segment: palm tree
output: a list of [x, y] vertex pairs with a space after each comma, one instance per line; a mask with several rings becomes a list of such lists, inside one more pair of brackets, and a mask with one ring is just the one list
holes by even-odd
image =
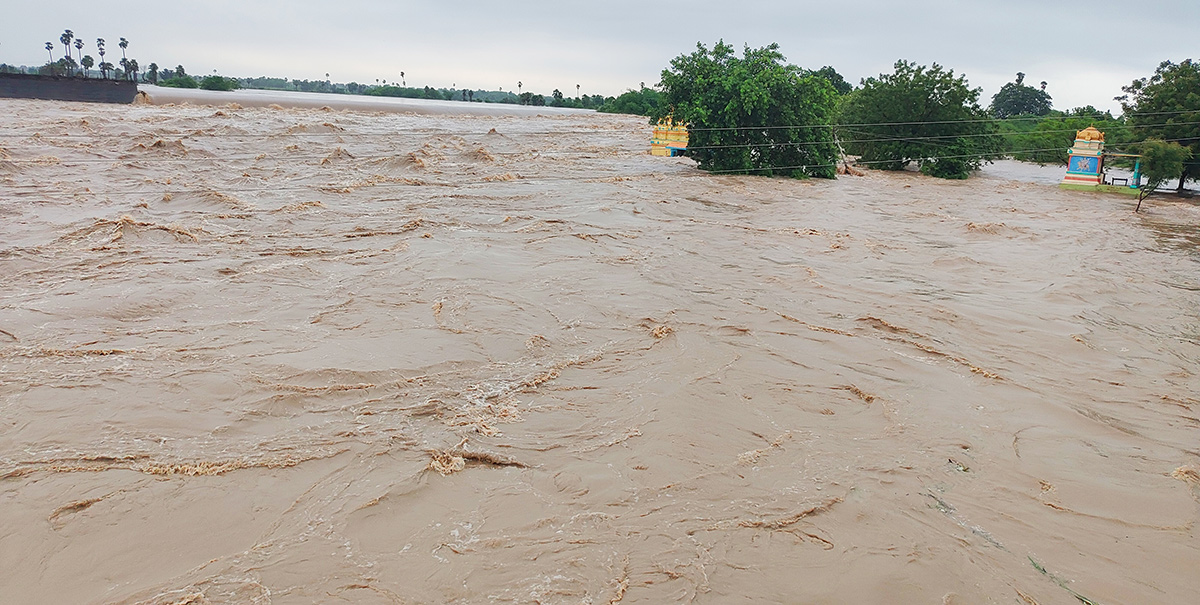
[[406, 86], [405, 76], [405, 72], [403, 71], [398, 72], [400, 73], [402, 80], [402, 86]]
[[523, 85], [521, 81], [518, 81], [518, 91], [519, 95], [521, 91]]
[[129, 74], [132, 81], [137, 82], [138, 78], [139, 65], [136, 59], [129, 59], [126, 66], [127, 73]]
[[45, 45], [46, 50], [48, 51], [50, 63], [53, 63], [53, 54], [54, 45], [50, 42], [46, 42]]
[[96, 43], [98, 49], [98, 53], [100, 57], [99, 69], [102, 71], [102, 78], [107, 78], [107, 74], [105, 58], [106, 51], [105, 50], [105, 40], [102, 38], [97, 38]]
[[578, 84], [576, 85], [577, 91], [577, 97], [579, 97], [580, 91], [580, 84]]
[[129, 70], [128, 63], [128, 59], [124, 57], [118, 62], [121, 66], [123, 71], [123, 77], [127, 79]]
[[158, 80], [158, 72], [159, 68], [156, 63], [152, 62], [153, 63], [149, 64], [147, 74], [152, 82], [152, 83], [157, 84]]
[[74, 38], [74, 33], [68, 29], [60, 36], [60, 40], [64, 45], [66, 49], [66, 54], [68, 57], [71, 55], [70, 50], [70, 45]]
[[82, 61], [82, 50], [84, 43], [81, 38], [76, 38], [74, 45], [77, 50], [80, 57], [80, 61]]
[[129, 43], [127, 39], [122, 36], [119, 40], [119, 45], [122, 51], [123, 58], [125, 58], [125, 51], [128, 47]]
[[1044, 92], [1048, 84], [1046, 81], [1041, 81], [1040, 84], [1041, 90]]
[[89, 55], [84, 55], [80, 62], [84, 69], [84, 74], [86, 78], [88, 75], [88, 70], [95, 64], [93, 58]]

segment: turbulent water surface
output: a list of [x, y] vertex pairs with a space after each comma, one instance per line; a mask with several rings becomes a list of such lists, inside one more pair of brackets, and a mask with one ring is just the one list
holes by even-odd
[[647, 156], [648, 127], [641, 118], [584, 114], [545, 116], [439, 116], [226, 106], [109, 106], [0, 100], [0, 594], [4, 603], [929, 603], [1185, 603], [1200, 593], [1197, 498], [1200, 494], [1200, 207], [1163, 197], [1135, 216], [1131, 198], [1080, 193], [995, 177], [950, 182], [904, 173], [809, 181], [706, 175], [684, 160]]

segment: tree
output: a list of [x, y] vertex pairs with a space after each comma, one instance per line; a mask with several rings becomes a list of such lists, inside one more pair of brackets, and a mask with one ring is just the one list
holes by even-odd
[[158, 82], [159, 68], [155, 62], [153, 62], [148, 65], [147, 75], [152, 83], [157, 84]]
[[193, 89], [198, 88], [199, 84], [193, 77], [185, 74], [181, 75], [175, 75], [174, 77], [162, 79], [158, 84], [165, 87], [186, 88]]
[[964, 179], [983, 162], [996, 158], [1003, 147], [996, 124], [978, 104], [980, 89], [971, 89], [963, 76], [955, 77], [953, 70], [946, 71], [938, 64], [928, 67], [902, 60], [894, 64], [894, 72], [865, 79], [861, 87], [846, 97], [839, 121], [839, 135], [848, 152], [860, 156], [859, 161], [886, 170], [901, 170], [915, 161], [923, 173], [942, 178]]
[[103, 78], [107, 79], [107, 70], [111, 68], [111, 64], [105, 62], [105, 56], [106, 52], [105, 47], [105, 40], [102, 38], [97, 38], [96, 43], [100, 60], [99, 69], [101, 70]]
[[1072, 147], [1077, 131], [1093, 126], [1106, 133], [1106, 147], [1121, 146], [1129, 142], [1128, 130], [1123, 119], [1113, 117], [1110, 112], [1101, 112], [1091, 105], [1085, 107], [1075, 108], [1065, 112], [1054, 110], [1040, 120], [1002, 120], [999, 125], [1006, 142], [1005, 154], [1016, 160], [1034, 162], [1041, 164], [1066, 164], [1069, 158], [1068, 149]]
[[80, 38], [76, 38], [74, 42], [74, 46], [77, 50], [81, 63], [82, 61], [82, 49], [84, 46], [84, 41]]
[[85, 77], [88, 76], [88, 71], [95, 63], [93, 58], [89, 55], [84, 55], [81, 59], [81, 64], [84, 69], [84, 73]]
[[604, 103], [597, 111], [607, 113], [617, 113], [649, 116], [660, 110], [662, 103], [662, 94], [650, 88], [643, 88], [636, 91], [630, 90], [610, 101]]
[[67, 29], [60, 37], [60, 41], [64, 44], [65, 50], [65, 56], [70, 57], [71, 55], [70, 51], [71, 43], [74, 39], [74, 35], [71, 30]]
[[233, 78], [227, 78], [217, 75], [207, 75], [199, 83], [199, 88], [207, 90], [224, 91], [230, 91], [240, 87], [238, 81]]
[[677, 56], [661, 74], [662, 103], [650, 112], [652, 123], [668, 117], [689, 127], [689, 143], [684, 155], [693, 158], [702, 170], [788, 176], [833, 178], [839, 153], [833, 137], [832, 124], [835, 113], [836, 91], [828, 81], [787, 63], [775, 44], [756, 49], [745, 46], [741, 58], [722, 39], [710, 50], [698, 42], [694, 53]]
[[845, 95], [852, 91], [853, 87], [831, 66], [825, 66], [813, 73], [829, 81], [840, 95]]
[[1032, 115], [1043, 116], [1048, 114], [1051, 109], [1051, 96], [1043, 90], [1047, 84], [1043, 81], [1041, 90], [1023, 84], [1025, 74], [1018, 71], [1016, 81], [1005, 84], [993, 98], [991, 108], [992, 114], [996, 117], [1002, 119], [1018, 115]]
[[45, 47], [49, 55], [49, 60], [52, 64], [54, 60], [53, 57], [53, 53], [54, 45], [50, 42], [46, 42]]
[[135, 82], [138, 80], [139, 65], [136, 59], [128, 59], [126, 66], [126, 71], [129, 79]]
[[1152, 138], [1177, 142], [1190, 150], [1190, 159], [1185, 161], [1179, 175], [1178, 191], [1182, 193], [1186, 180], [1200, 178], [1200, 63], [1187, 59], [1178, 64], [1167, 61], [1162, 62], [1151, 77], [1134, 80], [1129, 86], [1121, 88], [1127, 94], [1117, 98], [1139, 138], [1146, 139]]
[[1141, 163], [1141, 174], [1146, 178], [1146, 182], [1139, 189], [1138, 204], [1135, 208], [1135, 212], [1139, 211], [1141, 202], [1163, 184], [1181, 174], [1185, 164], [1192, 156], [1191, 150], [1174, 142], [1166, 142], [1151, 138], [1140, 145], [1142, 154]]
[[129, 43], [127, 39], [122, 36], [119, 40], [119, 46], [121, 49], [123, 58], [126, 58], [125, 52], [129, 45]]

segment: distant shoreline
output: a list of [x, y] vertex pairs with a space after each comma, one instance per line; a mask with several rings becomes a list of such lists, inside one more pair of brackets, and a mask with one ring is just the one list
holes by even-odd
[[172, 88], [141, 84], [139, 89], [148, 95], [150, 103], [156, 105], [183, 104], [219, 106], [234, 103], [244, 106], [265, 107], [275, 105], [287, 108], [328, 108], [341, 110], [450, 115], [515, 116], [577, 115], [581, 113], [595, 113], [594, 110], [540, 106], [527, 106], [507, 104], [452, 101], [308, 92], [253, 89], [243, 89], [232, 91], [214, 91], [199, 89]]

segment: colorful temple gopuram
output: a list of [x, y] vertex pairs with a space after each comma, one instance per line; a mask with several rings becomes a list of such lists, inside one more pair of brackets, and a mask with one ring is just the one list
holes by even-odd
[[667, 117], [656, 124], [654, 128], [651, 143], [651, 154], [657, 156], [677, 156], [687, 148], [689, 137], [686, 126], [674, 123], [671, 118]]
[[1140, 183], [1140, 161], [1136, 164], [1131, 178], [1118, 178], [1107, 179], [1104, 167], [1105, 157], [1140, 157], [1135, 155], [1105, 152], [1105, 134], [1090, 125], [1087, 129], [1078, 131], [1072, 148], [1068, 150], [1068, 161], [1066, 173], [1059, 186], [1066, 189], [1136, 194]]

